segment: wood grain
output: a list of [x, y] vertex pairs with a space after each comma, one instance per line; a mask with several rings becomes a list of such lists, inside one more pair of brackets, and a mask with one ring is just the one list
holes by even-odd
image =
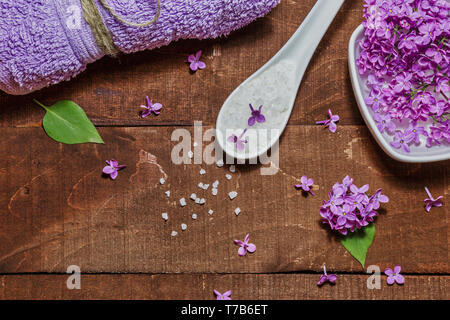
[[[6, 127], [37, 126], [45, 112], [32, 102], [34, 98], [48, 105], [62, 99], [70, 99], [82, 106], [96, 125], [134, 126], [169, 125], [188, 125], [198, 119], [209, 125], [214, 125], [219, 110], [228, 95], [243, 81], [257, 70], [277, 52], [295, 31], [314, 4], [316, 0], [284, 0], [268, 16], [253, 23], [247, 27], [221, 39], [205, 41], [190, 40], [177, 42], [167, 47], [152, 51], [123, 56], [117, 60], [106, 58], [88, 66], [88, 70], [69, 82], [59, 84], [26, 96], [13, 96], [0, 93], [0, 126]], [[326, 117], [328, 107], [341, 116], [341, 125], [363, 123], [356, 105], [348, 76], [347, 59], [347, 44], [353, 30], [361, 23], [363, 0], [346, 2], [321, 43], [308, 69], [298, 95], [290, 124], [311, 124]], [[164, 111], [159, 117], [143, 120], [139, 118], [140, 105], [144, 103], [146, 95], [164, 104]], [[203, 49], [207, 69], [190, 75], [188, 66], [184, 61], [189, 54]]]
[[[99, 131], [107, 144], [66, 146], [51, 141], [40, 128], [1, 128], [0, 153], [9, 155], [0, 159], [0, 272], [64, 272], [69, 264], [77, 264], [86, 272], [155, 272], [256, 273], [320, 270], [323, 263], [338, 271], [362, 271], [361, 267], [339, 243], [337, 238], [320, 224], [319, 207], [333, 184], [349, 174], [358, 185], [369, 183], [372, 191], [381, 187], [391, 199], [376, 222], [377, 235], [368, 253], [367, 265], [376, 264], [383, 268], [401, 263], [406, 273], [449, 273], [448, 248], [449, 239], [448, 207], [434, 208], [429, 214], [424, 211], [425, 185], [430, 186], [433, 194], [449, 196], [449, 164], [404, 164], [388, 159], [371, 138], [366, 127], [341, 126], [335, 135], [320, 126], [290, 126], [280, 140], [279, 172], [272, 176], [261, 176], [259, 166], [239, 166], [231, 181], [224, 179], [228, 170], [211, 165], [174, 165], [171, 161], [171, 149], [177, 143], [170, 140], [174, 127], [103, 128]], [[188, 199], [191, 193], [203, 194], [197, 186], [198, 182], [211, 183], [220, 180], [218, 197], [212, 196], [209, 189], [205, 195], [207, 204], [203, 207], [190, 203], [182, 209], [177, 201], [182, 197]], [[127, 165], [115, 182], [100, 176], [105, 160], [113, 157]], [[243, 238], [248, 232], [259, 250], [251, 256], [239, 258], [233, 240]], [[303, 174], [315, 178], [316, 196], [304, 198], [293, 186]], [[228, 199], [227, 192], [238, 190], [239, 196], [232, 201]], [[169, 221], [165, 223], [160, 216], [162, 212], [169, 212]], [[181, 232], [180, 223], [188, 223], [188, 230]], [[243, 212], [237, 218], [233, 212], [239, 206]], [[175, 229], [181, 234], [174, 238], [169, 235]], [[166, 176], [166, 184], [162, 187], [158, 180]], [[195, 212], [200, 218], [194, 222], [190, 216]], [[215, 212], [212, 217], [206, 213], [211, 207]], [[208, 173], [203, 176], [198, 173], [201, 167]], [[172, 192], [170, 199], [163, 193], [167, 190]]]
[[213, 289], [221, 291], [232, 290], [232, 296], [233, 300], [244, 299], [268, 300], [309, 299], [352, 299], [367, 300], [442, 299], [446, 300], [450, 299], [449, 287], [450, 283], [450, 276], [428, 276], [406, 275], [404, 286], [388, 286], [385, 282], [385, 277], [382, 277], [381, 289], [368, 289], [366, 284], [369, 275], [339, 275], [335, 286], [325, 285], [319, 288], [316, 284], [320, 275], [312, 274], [243, 274], [209, 275], [190, 274], [178, 275], [110, 275], [81, 275], [81, 290], [69, 290], [66, 286], [68, 275], [6, 275], [0, 276], [0, 299], [66, 299], [72, 300], [81, 299], [154, 299], [161, 300], [165, 299], [184, 300], [214, 300]]

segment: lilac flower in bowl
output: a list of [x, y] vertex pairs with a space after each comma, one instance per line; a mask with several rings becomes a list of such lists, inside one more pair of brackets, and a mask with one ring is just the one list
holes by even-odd
[[[374, 138], [383, 150], [392, 158], [402, 162], [420, 163], [446, 160], [450, 159], [450, 105], [448, 101], [448, 79], [442, 80], [448, 72], [449, 64], [445, 64], [445, 71], [436, 63], [442, 59], [449, 59], [449, 50], [439, 49], [439, 43], [444, 37], [449, 39], [450, 29], [436, 26], [449, 24], [449, 18], [441, 13], [450, 10], [450, 3], [446, 1], [436, 3], [434, 9], [415, 10], [416, 1], [402, 3], [391, 0], [386, 0], [386, 5], [392, 11], [378, 9], [368, 0], [364, 12], [364, 22], [352, 35], [349, 45], [349, 67], [352, 85], [361, 114]], [[403, 28], [388, 35], [382, 28], [388, 26], [389, 21], [403, 21]], [[423, 26], [422, 21], [424, 15], [433, 21], [434, 26]], [[429, 29], [434, 31], [429, 34], [424, 33]], [[415, 12], [407, 19], [408, 12]]]

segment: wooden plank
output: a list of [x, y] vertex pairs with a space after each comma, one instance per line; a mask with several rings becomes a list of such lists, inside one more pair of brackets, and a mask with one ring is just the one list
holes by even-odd
[[[449, 273], [448, 247], [449, 239], [448, 203], [427, 213], [424, 209], [424, 186], [429, 186], [435, 195], [449, 196], [449, 162], [429, 164], [405, 164], [389, 159], [374, 142], [365, 127], [343, 126], [334, 134], [319, 126], [289, 126], [281, 140], [279, 172], [273, 176], [261, 176], [258, 166], [240, 166], [230, 182], [224, 178], [228, 170], [211, 165], [173, 165], [170, 157], [171, 149], [177, 143], [169, 141], [174, 127], [145, 128], [100, 128], [106, 145], [62, 145], [54, 142], [39, 128], [0, 128], [0, 219], [0, 273], [45, 272], [64, 272], [69, 264], [79, 265], [84, 272], [176, 273], [181, 272], [258, 273], [320, 270], [323, 263], [338, 271], [362, 271], [361, 266], [344, 250], [334, 235], [320, 224], [319, 207], [333, 184], [348, 174], [354, 177], [358, 185], [369, 183], [372, 191], [382, 188], [391, 199], [376, 222], [377, 236], [368, 254], [367, 265], [376, 264], [383, 269], [400, 263], [406, 273]], [[192, 192], [202, 195], [197, 186], [198, 182], [211, 183], [220, 180], [218, 197], [205, 193], [207, 203], [203, 208], [190, 202], [187, 207], [181, 209], [177, 201], [182, 197], [188, 198]], [[113, 157], [128, 165], [115, 182], [101, 176], [104, 160]], [[318, 189], [314, 197], [304, 197], [292, 186], [302, 174], [314, 178]], [[255, 254], [243, 258], [238, 256], [233, 240], [243, 238], [248, 232], [258, 248]], [[227, 197], [227, 193], [236, 189], [240, 195], [231, 202]], [[161, 212], [169, 212], [169, 221], [165, 223], [161, 218]], [[188, 223], [188, 230], [181, 232], [180, 223]], [[237, 218], [233, 212], [239, 206], [243, 211]], [[194, 222], [190, 217], [195, 211], [200, 218]], [[172, 229], [180, 232], [177, 237], [170, 237]], [[166, 176], [166, 184], [162, 187], [158, 180]], [[198, 174], [201, 167], [206, 169], [207, 175]], [[206, 213], [211, 207], [215, 212], [211, 217]], [[163, 193], [167, 190], [172, 192], [170, 199]]]
[[[106, 58], [88, 66], [88, 70], [73, 80], [24, 96], [13, 96], [0, 93], [0, 127], [35, 126], [41, 121], [44, 113], [32, 100], [37, 99], [48, 105], [62, 99], [71, 99], [81, 105], [96, 125], [141, 126], [162, 125], [189, 125], [195, 120], [202, 120], [205, 124], [214, 125], [218, 111], [229, 94], [244, 80], [253, 73], [276, 53], [296, 30], [314, 4], [315, 0], [292, 1], [285, 0], [267, 16], [253, 23], [247, 27], [221, 39], [206, 41], [181, 41], [160, 49], [121, 57], [117, 60]], [[297, 98], [290, 124], [311, 124], [326, 117], [328, 107], [341, 116], [341, 124], [363, 124], [354, 99], [348, 74], [347, 61], [347, 44], [353, 30], [361, 23], [363, 0], [346, 2], [327, 33], [310, 64]], [[144, 104], [146, 94], [165, 105], [164, 110], [159, 117], [144, 119], [139, 118], [139, 105]], [[188, 67], [184, 62], [187, 55], [203, 48], [207, 69], [190, 75]]]
[[385, 300], [418, 299], [424, 300], [449, 299], [450, 276], [428, 276], [406, 275], [404, 286], [388, 286], [383, 275], [380, 289], [367, 289], [367, 283], [368, 275], [339, 275], [335, 286], [326, 285], [319, 288], [316, 284], [320, 275], [312, 274], [243, 274], [209, 275], [190, 274], [168, 275], [161, 274], [153, 275], [144, 275], [110, 274], [108, 275], [81, 275], [81, 290], [68, 290], [66, 284], [68, 275], [1, 275], [0, 299], [67, 299], [71, 300], [82, 299], [144, 299], [163, 300], [167, 299], [192, 300], [210, 300], [214, 299], [213, 289], [221, 291], [232, 290], [232, 296], [233, 300], [244, 299], [268, 300], [315, 299], [334, 299]]

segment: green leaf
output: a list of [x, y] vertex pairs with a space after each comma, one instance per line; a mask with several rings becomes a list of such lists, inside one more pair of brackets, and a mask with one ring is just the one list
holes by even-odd
[[82, 108], [72, 101], [68, 100], [61, 100], [49, 107], [46, 106], [36, 100], [33, 100], [39, 105], [46, 110], [46, 113], [43, 120], [43, 127], [48, 136], [59, 142], [67, 144], [94, 143], [104, 143], [95, 127], [89, 119]]
[[348, 235], [342, 238], [341, 243], [350, 253], [352, 256], [360, 262], [363, 268], [365, 263], [366, 255], [369, 248], [373, 241], [375, 234], [375, 227], [373, 222], [370, 225], [354, 232], [354, 233]]

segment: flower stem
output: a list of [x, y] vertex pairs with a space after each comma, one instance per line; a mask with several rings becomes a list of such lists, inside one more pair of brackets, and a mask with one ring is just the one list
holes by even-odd
[[33, 100], [34, 102], [46, 110], [47, 110], [48, 107], [39, 102], [38, 100], [34, 99]]
[[426, 192], [430, 199], [432, 199], [432, 196], [427, 187], [425, 187]]

